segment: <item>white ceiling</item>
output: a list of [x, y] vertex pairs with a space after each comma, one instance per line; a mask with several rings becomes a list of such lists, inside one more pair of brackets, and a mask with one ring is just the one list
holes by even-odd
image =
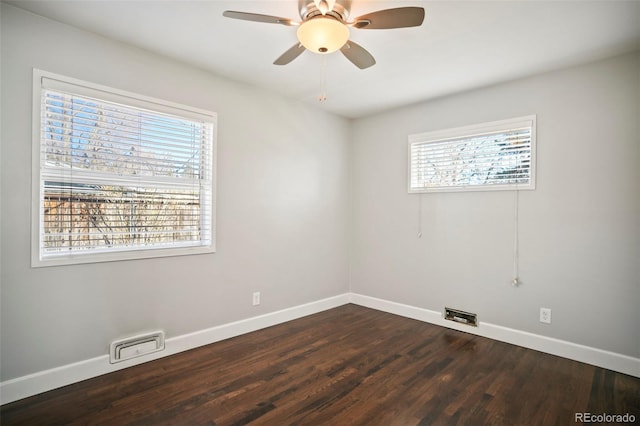
[[[351, 39], [369, 50], [377, 60], [377, 65], [360, 71], [338, 52], [323, 56], [306, 52], [287, 66], [276, 66], [271, 63], [296, 42], [296, 28], [223, 18], [222, 11], [233, 10], [298, 18], [297, 0], [211, 1], [174, 0], [170, 1], [57, 1], [6, 0], [5, 2], [41, 15], [209, 70], [213, 73], [278, 92], [288, 97], [312, 103], [339, 115], [355, 118], [395, 107], [640, 49], [640, 1], [403, 1], [353, 0], [351, 17], [382, 9], [406, 6], [422, 6], [427, 12], [422, 27], [388, 30], [351, 30]], [[316, 97], [320, 94], [322, 57], [326, 59], [328, 101], [319, 104]]]

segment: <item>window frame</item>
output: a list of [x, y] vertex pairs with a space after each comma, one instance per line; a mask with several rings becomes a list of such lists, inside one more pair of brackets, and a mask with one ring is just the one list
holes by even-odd
[[[408, 152], [407, 183], [408, 193], [466, 192], [475, 191], [518, 190], [534, 190], [536, 181], [536, 114], [477, 124], [408, 135]], [[422, 188], [412, 188], [412, 145], [475, 137], [479, 135], [510, 131], [527, 123], [531, 125], [529, 183], [523, 184], [516, 183], [449, 186], [442, 186]]]
[[[217, 116], [215, 112], [176, 103], [97, 84], [34, 68], [33, 73], [32, 135], [31, 236], [31, 267], [40, 267], [80, 264], [153, 258], [214, 253], [216, 252], [216, 206]], [[185, 119], [201, 120], [212, 124], [210, 155], [209, 161], [205, 165], [211, 183], [210, 194], [211, 205], [210, 210], [203, 219], [210, 222], [210, 234], [199, 240], [210, 244], [185, 247], [172, 247], [160, 246], [145, 248], [135, 247], [119, 248], [112, 251], [100, 251], [89, 253], [76, 253], [46, 256], [42, 257], [41, 234], [44, 229], [44, 214], [41, 209], [43, 197], [42, 172], [41, 164], [42, 94], [49, 87], [45, 87], [44, 80], [54, 84], [58, 88], [73, 88], [73, 93], [79, 96], [87, 96], [110, 102], [116, 102], [135, 108], [140, 108], [160, 113], [178, 115]]]

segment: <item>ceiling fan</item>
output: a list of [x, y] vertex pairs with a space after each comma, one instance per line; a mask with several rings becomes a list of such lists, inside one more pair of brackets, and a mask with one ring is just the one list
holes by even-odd
[[403, 7], [376, 11], [358, 17], [348, 22], [351, 5], [351, 0], [299, 0], [298, 4], [301, 22], [275, 16], [235, 11], [224, 11], [223, 16], [236, 19], [289, 26], [298, 26], [297, 32], [298, 42], [274, 61], [274, 65], [284, 65], [289, 63], [299, 56], [305, 49], [320, 54], [327, 54], [339, 50], [343, 53], [345, 57], [360, 69], [368, 68], [376, 63], [372, 55], [365, 49], [349, 39], [349, 27], [360, 29], [389, 29], [419, 26], [423, 23], [425, 13], [422, 7]]

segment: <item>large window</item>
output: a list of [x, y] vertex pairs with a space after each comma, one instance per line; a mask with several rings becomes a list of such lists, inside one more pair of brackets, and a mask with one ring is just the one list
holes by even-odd
[[431, 192], [511, 189], [535, 189], [535, 138], [536, 116], [528, 116], [519, 118], [414, 135], [409, 136], [409, 193]]
[[214, 167], [216, 117], [213, 113], [76, 80], [34, 69], [34, 105], [32, 266], [42, 266], [213, 252], [214, 248]]

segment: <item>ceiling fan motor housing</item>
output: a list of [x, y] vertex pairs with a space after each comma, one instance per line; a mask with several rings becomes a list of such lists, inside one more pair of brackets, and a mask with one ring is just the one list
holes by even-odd
[[[332, 10], [327, 12], [326, 15], [334, 18], [345, 23], [349, 16], [351, 5], [351, 0], [336, 0]], [[300, 16], [303, 21], [307, 20], [322, 14], [320, 10], [316, 6], [315, 2], [312, 0], [299, 0], [298, 5]]]

